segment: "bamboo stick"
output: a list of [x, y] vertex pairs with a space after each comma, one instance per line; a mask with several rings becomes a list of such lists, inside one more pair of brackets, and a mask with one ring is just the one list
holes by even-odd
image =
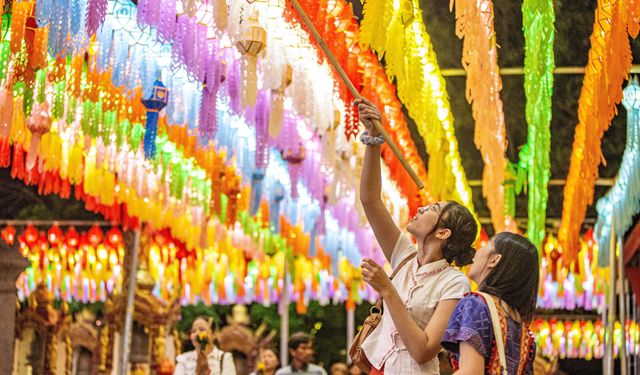
[[[362, 97], [348, 77], [343, 69], [322, 37], [318, 32], [300, 5], [297, 0], [291, 0], [294, 7], [311, 33], [314, 38], [321, 48], [329, 60], [331, 64], [346, 85], [353, 96], [357, 99]], [[385, 129], [379, 121], [374, 121], [373, 123], [376, 129], [381, 135], [392, 151], [419, 189], [423, 189], [424, 185], [418, 176]]]

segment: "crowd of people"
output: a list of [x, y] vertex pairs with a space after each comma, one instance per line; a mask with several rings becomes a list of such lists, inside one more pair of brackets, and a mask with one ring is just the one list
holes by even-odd
[[[355, 101], [362, 122], [367, 128], [359, 140], [366, 146], [360, 183], [360, 198], [367, 218], [379, 244], [393, 271], [391, 278], [381, 266], [371, 259], [363, 259], [361, 266], [363, 280], [379, 293], [382, 302], [379, 317], [366, 333], [356, 341], [354, 364], [336, 363], [331, 366], [330, 374], [440, 374], [440, 359], [446, 349], [456, 374], [532, 374], [536, 348], [529, 326], [534, 312], [539, 283], [538, 252], [535, 246], [523, 236], [513, 233], [498, 233], [483, 247], [476, 251], [473, 246], [478, 234], [478, 224], [468, 208], [454, 201], [442, 201], [420, 208], [405, 228], [414, 240], [404, 234], [393, 220], [381, 197], [381, 175], [380, 156], [383, 140], [375, 126], [383, 119], [378, 108], [365, 98]], [[210, 327], [204, 319], [197, 319], [192, 326], [191, 339], [196, 350], [179, 355], [175, 374], [215, 374], [236, 375], [232, 359], [209, 342], [200, 340], [198, 336], [210, 334]], [[262, 349], [256, 374], [282, 375], [295, 374], [327, 375], [325, 369], [313, 363], [313, 341], [306, 333], [296, 333], [289, 338], [290, 365], [281, 367], [275, 349]], [[467, 277], [458, 268], [471, 264]], [[470, 278], [478, 287], [477, 292], [471, 292]]]

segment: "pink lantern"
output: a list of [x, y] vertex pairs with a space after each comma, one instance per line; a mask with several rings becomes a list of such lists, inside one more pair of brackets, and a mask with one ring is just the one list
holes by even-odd
[[42, 135], [50, 131], [51, 123], [51, 119], [47, 102], [39, 103], [34, 104], [31, 115], [26, 124], [32, 135], [26, 164], [27, 170], [31, 170], [34, 167], [38, 149]]

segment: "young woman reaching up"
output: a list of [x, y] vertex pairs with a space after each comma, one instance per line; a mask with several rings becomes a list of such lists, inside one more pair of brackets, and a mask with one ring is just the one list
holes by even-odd
[[407, 227], [407, 231], [416, 239], [416, 246], [399, 229], [381, 200], [380, 140], [372, 121], [381, 121], [380, 111], [367, 99], [359, 99], [354, 102], [359, 111], [361, 122], [368, 128], [361, 140], [366, 146], [360, 188], [360, 195], [366, 216], [380, 246], [393, 269], [400, 268], [392, 281], [381, 266], [369, 259], [363, 259], [361, 266], [363, 279], [382, 296], [384, 309], [381, 322], [364, 341], [362, 347], [372, 367], [372, 374], [439, 374], [437, 355], [441, 348], [440, 341], [456, 304], [471, 288], [465, 275], [451, 265], [463, 266], [471, 263], [475, 251], [472, 247], [478, 232], [476, 221], [468, 209], [456, 202], [444, 201], [420, 208]]

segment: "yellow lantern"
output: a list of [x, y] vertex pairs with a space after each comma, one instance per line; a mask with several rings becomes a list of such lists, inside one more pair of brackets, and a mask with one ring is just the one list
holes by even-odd
[[266, 30], [258, 23], [257, 13], [254, 13], [241, 27], [241, 36], [235, 45], [243, 56], [243, 67], [244, 85], [241, 99], [244, 106], [254, 106], [257, 98], [257, 86], [256, 63], [257, 57], [264, 49], [266, 45]]

